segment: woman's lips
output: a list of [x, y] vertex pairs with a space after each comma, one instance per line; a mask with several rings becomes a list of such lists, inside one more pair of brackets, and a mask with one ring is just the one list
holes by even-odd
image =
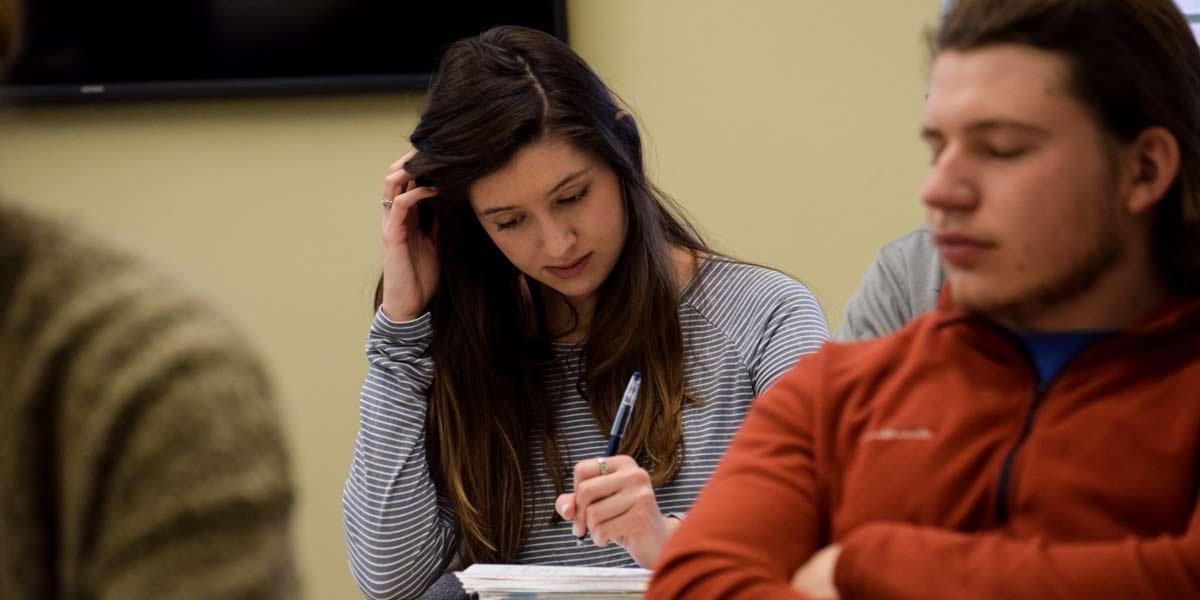
[[590, 261], [592, 253], [588, 253], [575, 261], [562, 266], [550, 267], [546, 267], [546, 270], [556, 277], [563, 279], [569, 279], [578, 275], [584, 271]]

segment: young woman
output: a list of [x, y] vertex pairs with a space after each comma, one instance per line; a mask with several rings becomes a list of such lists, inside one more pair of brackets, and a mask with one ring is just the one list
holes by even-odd
[[[818, 304], [801, 284], [777, 272], [724, 259], [712, 251], [645, 176], [637, 124], [589, 67], [564, 44], [545, 33], [505, 26], [454, 44], [443, 57], [421, 120], [410, 138], [415, 150], [392, 165], [385, 179], [383, 222], [384, 271], [367, 346], [370, 368], [361, 397], [359, 434], [344, 497], [345, 528], [353, 573], [367, 596], [388, 598], [417, 596], [452, 563], [513, 562], [652, 567], [664, 542], [693, 502], [756, 396], [805, 353], [815, 351], [828, 335]], [[644, 377], [640, 395], [618, 456], [602, 458], [621, 392], [635, 370]]]

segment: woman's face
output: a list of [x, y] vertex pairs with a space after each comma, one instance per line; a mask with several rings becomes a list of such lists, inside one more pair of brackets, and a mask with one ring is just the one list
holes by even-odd
[[526, 275], [566, 296], [577, 306], [588, 304], [614, 267], [624, 246], [627, 224], [620, 183], [616, 174], [607, 164], [593, 156], [578, 150], [562, 138], [548, 137], [523, 148], [501, 169], [473, 183], [469, 189], [470, 204], [481, 224], [495, 244], [511, 263]]

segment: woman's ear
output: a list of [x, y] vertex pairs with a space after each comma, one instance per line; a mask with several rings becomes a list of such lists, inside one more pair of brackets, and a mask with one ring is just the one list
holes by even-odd
[[627, 119], [632, 120], [632, 116], [628, 112], [624, 110], [618, 110], [615, 116], [616, 121], [621, 121]]

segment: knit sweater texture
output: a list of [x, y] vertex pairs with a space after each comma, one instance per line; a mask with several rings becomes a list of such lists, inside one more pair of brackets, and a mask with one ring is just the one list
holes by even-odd
[[285, 445], [273, 395], [262, 366], [234, 327], [189, 291], [135, 259], [65, 225], [0, 204], [0, 599], [117, 599], [292, 598], [298, 594], [288, 533], [294, 490]]

